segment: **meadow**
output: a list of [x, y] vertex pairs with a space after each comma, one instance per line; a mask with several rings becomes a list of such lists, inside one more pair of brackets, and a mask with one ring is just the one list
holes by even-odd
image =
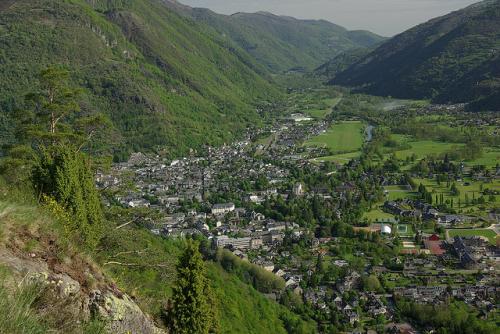
[[362, 147], [364, 140], [364, 134], [365, 124], [359, 121], [347, 121], [332, 125], [330, 129], [324, 133], [310, 139], [303, 144], [307, 146], [317, 146], [327, 148], [333, 153], [350, 153], [358, 151]]
[[334, 107], [341, 101], [342, 97], [341, 95], [340, 97], [323, 99], [321, 102], [316, 105], [314, 105], [308, 106], [308, 109], [304, 111], [308, 115], [315, 118], [319, 119], [323, 119], [329, 115], [332, 112]]
[[414, 140], [412, 137], [404, 135], [392, 135], [391, 139], [395, 140], [398, 144], [404, 147], [409, 147], [401, 150], [396, 150], [394, 153], [398, 159], [404, 160], [414, 155], [417, 159], [421, 159], [427, 156], [432, 155], [438, 156], [444, 154], [449, 151], [453, 150], [455, 148], [463, 146], [463, 144], [449, 143], [430, 140]]

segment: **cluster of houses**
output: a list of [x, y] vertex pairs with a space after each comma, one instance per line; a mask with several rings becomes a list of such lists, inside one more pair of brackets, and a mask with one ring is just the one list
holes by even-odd
[[484, 269], [488, 267], [490, 262], [500, 260], [500, 252], [498, 247], [491, 246], [486, 238], [474, 236], [466, 237], [454, 236], [452, 244], [455, 252], [459, 259], [462, 266], [467, 269]]
[[[203, 157], [191, 156], [171, 161], [138, 153], [132, 155], [129, 161], [114, 165], [110, 173], [98, 173], [96, 183], [102, 189], [113, 188], [119, 190], [114, 199], [124, 207], [153, 209], [161, 213], [156, 221], [147, 220], [147, 225], [153, 233], [167, 237], [181, 237], [200, 234], [211, 240], [214, 247], [230, 249], [235, 255], [261, 266], [285, 280], [285, 288], [301, 296], [305, 301], [326, 313], [335, 310], [353, 325], [360, 322], [364, 315], [374, 318], [383, 314], [387, 320], [392, 318], [391, 306], [383, 300], [393, 296], [389, 293], [383, 296], [361, 290], [362, 276], [372, 273], [379, 275], [389, 272], [388, 268], [381, 266], [357, 272], [349, 268], [349, 262], [342, 259], [333, 260], [333, 265], [347, 271], [346, 276], [326, 286], [304, 288], [305, 278], [313, 273], [314, 269], [303, 272], [306, 265], [300, 258], [278, 249], [287, 234], [295, 240], [310, 233], [293, 222], [273, 220], [258, 211], [254, 205], [263, 203], [267, 198], [279, 196], [285, 199], [291, 196], [317, 196], [326, 200], [336, 196], [340, 199], [359, 195], [359, 189], [353, 181], [339, 182], [333, 191], [320, 185], [306, 190], [303, 183], [289, 183], [291, 172], [286, 166], [289, 161], [296, 167], [320, 168], [306, 158], [319, 149], [296, 145], [306, 138], [326, 131], [330, 126], [326, 121], [304, 122], [301, 115], [296, 115], [285, 123], [274, 125], [268, 131], [273, 137], [267, 144], [257, 145], [257, 151], [264, 159], [255, 158], [255, 146], [250, 144], [253, 134], [248, 134], [244, 140], [217, 148], [209, 148]], [[475, 305], [494, 306], [492, 296], [498, 296], [498, 289], [492, 284], [497, 276], [494, 270], [484, 275], [485, 284], [475, 287], [464, 281], [450, 289], [443, 283], [450, 277], [445, 271], [446, 264], [457, 260], [462, 268], [486, 269], [489, 260], [499, 255], [482, 240], [471, 238], [455, 238], [452, 243], [441, 240], [435, 234], [422, 238], [423, 248], [418, 252], [430, 255], [425, 257], [406, 256], [401, 274], [412, 282], [420, 279], [432, 284], [395, 288], [393, 293], [423, 303], [441, 300], [446, 296], [453, 296]], [[444, 214], [423, 201], [407, 200], [385, 201], [384, 210], [396, 216], [435, 221], [444, 226], [470, 221], [468, 216]], [[388, 236], [393, 235], [392, 224], [382, 224], [354, 228]], [[239, 198], [236, 202], [213, 203], [208, 200], [211, 194], [222, 194], [226, 192], [237, 193]], [[321, 246], [337, 242], [337, 238], [315, 238], [311, 236], [311, 252], [321, 252]], [[385, 176], [379, 180], [381, 185], [402, 182], [395, 177]], [[335, 201], [331, 201], [332, 207], [340, 220], [342, 213]], [[360, 176], [368, 181], [379, 176], [367, 173]], [[197, 203], [197, 209], [186, 209], [185, 202]], [[258, 178], [266, 180], [265, 187], [256, 187]], [[356, 291], [354, 298], [345, 298], [352, 291]], [[244, 209], [240, 203], [247, 203]], [[392, 238], [385, 238], [389, 244]], [[362, 252], [355, 256], [365, 256]]]
[[427, 220], [433, 220], [443, 226], [450, 226], [463, 223], [470, 222], [473, 218], [464, 215], [450, 214], [442, 213], [429, 204], [419, 200], [402, 199], [395, 201], [386, 201], [383, 206], [383, 209], [387, 212], [400, 217], [404, 217]]

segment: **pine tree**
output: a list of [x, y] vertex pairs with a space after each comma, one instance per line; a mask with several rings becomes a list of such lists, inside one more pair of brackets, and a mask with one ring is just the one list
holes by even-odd
[[82, 239], [82, 243], [91, 248], [95, 247], [100, 238], [104, 223], [104, 217], [99, 196], [94, 184], [89, 158], [84, 154], [76, 151], [73, 146], [61, 145], [57, 145], [43, 149], [40, 153], [39, 161], [35, 165], [32, 174], [32, 181], [36, 191], [56, 200], [71, 216], [71, 225], [65, 226], [66, 231]]
[[199, 251], [197, 242], [188, 241], [187, 247], [181, 256], [177, 268], [178, 274], [176, 283], [173, 291], [172, 306], [167, 315], [169, 326], [172, 332], [178, 334], [205, 334], [211, 332], [217, 331], [217, 321], [216, 308], [214, 304], [215, 300], [205, 275], [205, 266], [203, 260]]

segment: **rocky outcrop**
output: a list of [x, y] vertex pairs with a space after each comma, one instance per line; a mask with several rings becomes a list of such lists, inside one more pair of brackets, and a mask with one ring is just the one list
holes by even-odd
[[[41, 293], [44, 302], [61, 311], [62, 317], [82, 322], [87, 320], [93, 315], [99, 316], [106, 324], [109, 333], [118, 334], [124, 333], [155, 334], [167, 333], [165, 331], [157, 327], [151, 317], [142, 312], [138, 305], [127, 295], [118, 290], [113, 284], [106, 282], [100, 282], [95, 289], [89, 290], [87, 283], [79, 281], [65, 272], [54, 272], [46, 262], [35, 254], [28, 254], [25, 258], [6, 249], [0, 249], [0, 263], [7, 268], [15, 279], [16, 285], [27, 284], [35, 284], [40, 287]], [[81, 268], [82, 272], [86, 272], [87, 277], [95, 269]]]

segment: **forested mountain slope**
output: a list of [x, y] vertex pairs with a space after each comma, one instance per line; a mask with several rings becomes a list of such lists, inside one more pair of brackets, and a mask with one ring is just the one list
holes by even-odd
[[384, 38], [367, 31], [350, 31], [338, 25], [322, 20], [301, 20], [290, 17], [274, 15], [266, 12], [248, 13], [238, 13], [229, 16], [217, 14], [207, 9], [193, 8], [180, 4], [174, 0], [164, 0], [167, 5], [199, 22], [203, 22], [214, 28], [221, 36], [231, 39], [269, 69], [273, 71], [284, 71], [297, 68], [301, 69], [312, 70], [340, 52], [355, 48], [372, 46], [384, 40]]
[[435, 19], [415, 27], [389, 40], [333, 78], [330, 83], [357, 87], [369, 93], [406, 98], [431, 98], [437, 102], [471, 102], [474, 108], [492, 109], [497, 108], [500, 100], [500, 1], [485, 1]]
[[75, 85], [83, 87], [82, 113], [103, 112], [111, 118], [113, 126], [112, 145], [118, 156], [134, 151], [166, 145], [172, 148], [170, 154], [178, 154], [206, 143], [215, 144], [230, 140], [248, 125], [259, 121], [256, 105], [273, 99], [280, 94], [269, 82], [265, 71], [247, 54], [231, 42], [207, 31], [206, 27], [175, 13], [159, 0], [70, 0], [66, 1], [46, 0], [17, 0], [0, 8], [0, 138], [3, 145], [12, 140], [14, 129], [14, 113], [25, 108], [24, 94], [33, 90], [36, 75], [49, 64], [64, 64], [76, 79]]

